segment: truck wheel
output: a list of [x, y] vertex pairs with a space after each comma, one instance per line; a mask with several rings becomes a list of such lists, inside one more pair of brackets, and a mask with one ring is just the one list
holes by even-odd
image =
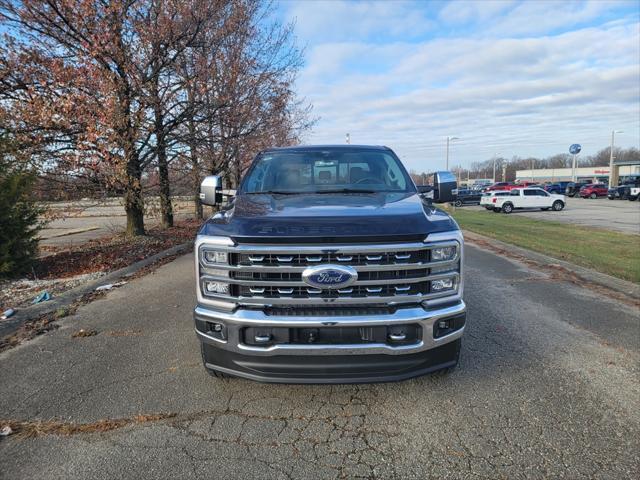
[[494, 208], [491, 210], [495, 213], [497, 213], [501, 212], [501, 209], [500, 208]]
[[560, 211], [564, 208], [564, 204], [562, 201], [558, 200], [553, 203], [552, 207], [554, 211]]
[[454, 204], [457, 207], [461, 207], [462, 205], [462, 201], [460, 200], [456, 200]]
[[633, 201], [637, 200], [640, 196], [629, 196], [628, 199], [629, 201]]
[[508, 214], [512, 213], [513, 209], [514, 209], [512, 204], [511, 203], [507, 203], [502, 206], [502, 212], [506, 213], [504, 214]]
[[215, 370], [206, 367], [206, 361], [204, 351], [204, 346], [201, 342], [201, 354], [204, 368], [210, 376], [220, 379], [225, 379], [234, 378], [234, 377], [225, 373]]
[[596, 193], [592, 193], [590, 196], [591, 199], [595, 199], [597, 198], [597, 194]]

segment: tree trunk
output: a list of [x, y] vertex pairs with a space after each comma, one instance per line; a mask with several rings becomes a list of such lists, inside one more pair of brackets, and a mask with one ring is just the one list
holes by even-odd
[[156, 138], [156, 152], [158, 164], [159, 184], [160, 209], [161, 213], [161, 228], [168, 228], [173, 226], [173, 212], [172, 208], [167, 152], [164, 118], [161, 100], [158, 87], [158, 79], [156, 75], [153, 86], [154, 120], [154, 131]]
[[145, 235], [144, 220], [144, 207], [141, 184], [141, 170], [138, 156], [134, 144], [130, 142], [130, 144], [126, 149], [127, 162], [126, 175], [125, 196], [124, 194], [125, 209], [127, 217], [126, 235], [129, 236]]
[[200, 189], [200, 173], [195, 141], [195, 124], [191, 118], [188, 122], [189, 135], [188, 144], [190, 158], [192, 169], [193, 188], [194, 194], [195, 216], [198, 220], [203, 218], [203, 207], [199, 197]]

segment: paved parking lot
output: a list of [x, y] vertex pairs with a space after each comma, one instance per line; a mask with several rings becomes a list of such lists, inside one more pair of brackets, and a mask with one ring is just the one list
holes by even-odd
[[[394, 384], [356, 385], [269, 385], [240, 380], [221, 381], [209, 377], [202, 368], [190, 313], [194, 303], [193, 258], [186, 255], [82, 308], [75, 315], [60, 322], [60, 328], [0, 355], [0, 418], [27, 421], [53, 421], [62, 426], [84, 423], [87, 431], [70, 435], [52, 434], [25, 439], [15, 435], [0, 439], [0, 477], [9, 479], [174, 478], [262, 479], [321, 478], [639, 478], [640, 466], [639, 310], [512, 261], [470, 246], [467, 257], [465, 298], [470, 311], [459, 369], [447, 377], [430, 376]], [[120, 418], [119, 429], [91, 434], [91, 422]], [[97, 330], [97, 336], [71, 338], [80, 328]], [[163, 413], [170, 418], [135, 417]]]
[[517, 210], [512, 214], [525, 216], [545, 220], [553, 220], [580, 225], [607, 229], [630, 233], [640, 234], [640, 201], [617, 200], [611, 201], [606, 198], [590, 199], [574, 198], [566, 197], [567, 203], [565, 210], [557, 212], [534, 210]]

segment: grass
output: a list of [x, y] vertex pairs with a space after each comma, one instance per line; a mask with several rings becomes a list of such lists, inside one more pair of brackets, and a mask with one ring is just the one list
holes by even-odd
[[626, 280], [640, 284], [640, 236], [558, 222], [551, 220], [538, 220], [515, 214], [507, 215], [484, 210], [458, 209], [452, 214], [461, 228], [541, 253]]

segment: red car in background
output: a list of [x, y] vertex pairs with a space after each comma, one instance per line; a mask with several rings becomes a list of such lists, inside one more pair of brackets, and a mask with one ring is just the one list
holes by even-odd
[[483, 190], [484, 192], [500, 190], [510, 190], [516, 188], [524, 188], [532, 186], [538, 186], [538, 184], [534, 182], [526, 181], [522, 181], [517, 183], [509, 182], [498, 182], [490, 186]]
[[607, 196], [608, 192], [608, 188], [605, 184], [600, 183], [596, 184], [592, 184], [586, 185], [581, 188], [580, 187], [579, 196], [583, 198], [590, 198], [594, 199], [601, 196]]

